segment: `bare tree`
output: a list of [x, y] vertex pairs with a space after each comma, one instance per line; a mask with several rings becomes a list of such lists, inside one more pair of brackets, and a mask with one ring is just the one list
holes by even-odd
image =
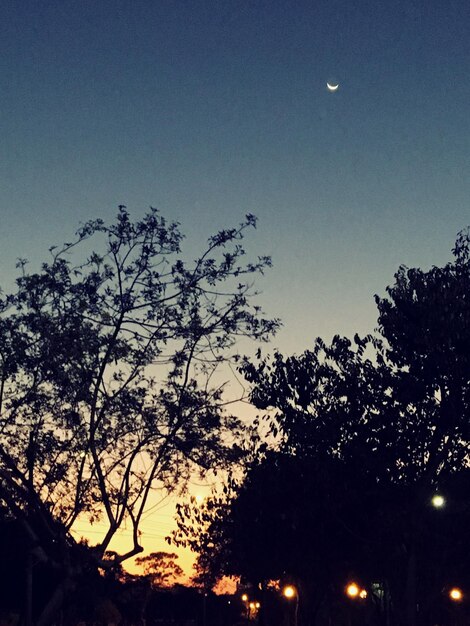
[[[116, 223], [108, 226], [101, 219], [84, 224], [74, 241], [50, 250], [52, 258], [36, 273], [28, 273], [26, 261], [20, 261], [16, 292], [2, 297], [0, 311], [0, 496], [26, 527], [37, 555], [62, 571], [62, 581], [38, 622], [46, 623], [83, 567], [83, 550], [79, 550], [69, 531], [80, 516], [105, 522], [105, 530], [93, 553], [94, 562], [110, 566], [103, 557], [115, 533], [126, 522], [133, 530], [133, 544], [126, 553], [114, 556], [115, 565], [140, 552], [139, 527], [154, 486], [170, 492], [180, 487], [195, 469], [203, 472], [236, 460], [241, 451], [236, 441], [241, 431], [240, 421], [224, 409], [223, 386], [215, 372], [222, 362], [233, 357], [233, 347], [241, 335], [265, 341], [276, 329], [278, 321], [265, 319], [259, 307], [251, 306], [252, 277], [271, 265], [269, 257], [260, 257], [254, 262], [243, 263], [244, 250], [241, 243], [245, 230], [257, 224], [250, 214], [239, 227], [221, 231], [209, 239], [206, 251], [192, 264], [182, 261], [180, 247], [182, 236], [178, 224], [168, 223], [154, 208], [140, 221], [132, 222], [125, 207], [120, 207]], [[96, 239], [102, 252], [92, 251]]]

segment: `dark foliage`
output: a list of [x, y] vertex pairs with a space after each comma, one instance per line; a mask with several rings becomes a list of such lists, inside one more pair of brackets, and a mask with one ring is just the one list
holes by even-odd
[[[179, 541], [187, 541], [199, 554], [199, 567], [209, 581], [222, 573], [239, 574], [257, 583], [271, 578], [295, 580], [303, 598], [303, 619], [308, 623], [331, 618], [335, 599], [343, 597], [347, 577], [355, 577], [377, 593], [369, 598], [383, 618], [408, 626], [437, 623], [438, 615], [449, 624], [450, 618], [445, 595], [450, 584], [470, 585], [467, 569], [470, 546], [467, 529], [470, 519], [470, 430], [470, 351], [470, 243], [466, 232], [457, 239], [454, 262], [428, 271], [400, 268], [386, 298], [376, 298], [379, 314], [377, 333], [351, 341], [336, 335], [329, 346], [319, 338], [311, 349], [299, 356], [285, 357], [275, 352], [274, 357], [244, 362], [242, 370], [252, 386], [252, 402], [266, 414], [259, 419], [279, 449], [253, 462], [243, 483], [231, 483], [222, 497], [208, 503], [203, 512], [181, 507]], [[431, 506], [431, 496], [438, 491], [446, 495], [446, 506], [440, 511]]]
[[[228, 466], [242, 457], [243, 423], [224, 409], [223, 382], [215, 373], [221, 364], [233, 358], [238, 337], [266, 340], [279, 324], [264, 317], [259, 307], [251, 305], [253, 277], [271, 264], [267, 256], [246, 262], [241, 242], [247, 229], [257, 225], [252, 214], [237, 228], [224, 230], [209, 238], [206, 250], [194, 262], [186, 262], [180, 252], [183, 237], [177, 224], [168, 222], [154, 209], [134, 223], [124, 206], [120, 208], [115, 224], [108, 225], [99, 219], [83, 225], [73, 242], [50, 250], [51, 258], [36, 272], [29, 273], [27, 263], [20, 260], [16, 291], [0, 298], [0, 497], [13, 517], [21, 521], [38, 557], [60, 572], [61, 582], [38, 622], [40, 626], [50, 621], [85, 569], [70, 530], [80, 516], [101, 521], [105, 530], [97, 546], [86, 554], [97, 566], [111, 568], [141, 551], [138, 528], [153, 488], [168, 492], [183, 489], [189, 475]], [[133, 540], [127, 551], [111, 560], [103, 558], [115, 533], [126, 522], [133, 531]]]

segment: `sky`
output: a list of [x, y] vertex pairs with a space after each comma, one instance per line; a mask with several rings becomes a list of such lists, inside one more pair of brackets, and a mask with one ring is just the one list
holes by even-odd
[[[11, 282], [17, 256], [40, 262], [50, 245], [68, 240], [80, 223], [95, 217], [111, 220], [122, 203], [138, 218], [152, 204], [167, 217], [181, 222], [192, 255], [215, 230], [237, 224], [248, 211], [259, 217], [258, 229], [246, 242], [252, 254], [271, 254], [275, 266], [260, 284], [260, 303], [270, 315], [280, 317], [285, 325], [271, 346], [295, 354], [309, 347], [315, 337], [370, 332], [376, 324], [374, 293], [383, 293], [400, 264], [424, 267], [447, 262], [457, 232], [469, 224], [470, 178], [470, 5], [467, 0], [295, 0], [173, 0], [44, 0], [4, 1], [0, 23], [0, 285]], [[340, 86], [334, 94], [326, 89], [327, 80]]]

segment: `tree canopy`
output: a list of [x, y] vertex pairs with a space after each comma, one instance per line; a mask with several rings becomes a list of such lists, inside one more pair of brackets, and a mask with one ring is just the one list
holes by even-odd
[[178, 555], [172, 552], [158, 551], [136, 559], [136, 564], [142, 566], [144, 571], [144, 575], [151, 581], [152, 586], [159, 588], [165, 587], [169, 587], [177, 583], [184, 573], [182, 569], [177, 562]]
[[[378, 329], [364, 338], [335, 336], [329, 345], [320, 338], [301, 355], [285, 357], [276, 351], [273, 356], [244, 361], [241, 369], [252, 386], [251, 401], [262, 413], [260, 417], [278, 449], [256, 459], [241, 482], [229, 485], [223, 496], [208, 503], [204, 511], [180, 508], [180, 529], [176, 540], [187, 541], [198, 552], [201, 575], [239, 574], [256, 583], [273, 578], [291, 577], [300, 585], [314, 585], [309, 594], [316, 597], [312, 615], [332, 588], [341, 595], [348, 576], [361, 577], [364, 582], [383, 582], [392, 598], [395, 623], [415, 625], [419, 604], [422, 623], [435, 623], [435, 604], [450, 581], [467, 583], [466, 564], [470, 547], [465, 529], [470, 519], [469, 343], [470, 339], [470, 244], [467, 230], [458, 236], [453, 261], [427, 271], [400, 267], [385, 297], [377, 297]], [[439, 512], [431, 506], [431, 496], [439, 491], [445, 494], [446, 506]]]
[[141, 219], [133, 222], [125, 207], [120, 207], [116, 222], [109, 225], [98, 219], [81, 226], [72, 242], [50, 249], [50, 258], [37, 271], [29, 272], [27, 261], [20, 261], [16, 290], [0, 297], [0, 496], [14, 516], [22, 520], [37, 554], [63, 571], [63, 583], [44, 614], [51, 614], [74, 576], [72, 527], [80, 515], [105, 524], [103, 535], [92, 553], [97, 563], [111, 565], [103, 557], [116, 531], [126, 522], [133, 530], [133, 541], [127, 552], [113, 557], [116, 564], [140, 552], [139, 525], [154, 487], [170, 492], [182, 487], [192, 471], [204, 472], [237, 460], [241, 454], [241, 422], [225, 410], [222, 379], [215, 372], [225, 360], [233, 358], [238, 337], [266, 340], [277, 329], [278, 321], [265, 318], [260, 308], [252, 303], [254, 277], [272, 264], [267, 256], [246, 262], [241, 242], [247, 229], [257, 226], [255, 217], [249, 214], [239, 227], [223, 230], [210, 237], [203, 253], [193, 262], [184, 261], [181, 251], [183, 237], [178, 224], [169, 222], [154, 208]]

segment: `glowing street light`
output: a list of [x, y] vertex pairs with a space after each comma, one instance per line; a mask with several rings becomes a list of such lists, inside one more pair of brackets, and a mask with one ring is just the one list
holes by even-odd
[[456, 587], [453, 587], [449, 592], [449, 596], [452, 601], [457, 602], [461, 601], [463, 598], [463, 594], [462, 590]]
[[349, 597], [354, 598], [355, 598], [359, 596], [361, 591], [356, 583], [352, 582], [353, 583], [348, 584], [346, 588], [346, 593]]
[[[255, 619], [260, 609], [261, 605], [259, 601], [248, 601], [248, 596], [245, 602], [245, 605], [246, 615], [250, 621], [251, 620]], [[243, 600], [243, 595], [242, 598]]]
[[364, 600], [368, 597], [368, 593], [366, 589], [359, 587], [357, 583], [351, 582], [346, 586], [345, 591], [348, 596], [352, 599], [360, 598], [360, 599]]
[[437, 493], [435, 494], [434, 494], [431, 500], [432, 505], [436, 508], [442, 508], [445, 504], [445, 499], [441, 494]]
[[241, 599], [244, 604], [244, 612], [246, 617], [249, 618], [250, 616], [251, 611], [251, 607], [249, 602], [249, 598], [248, 594], [244, 593], [241, 595]]
[[290, 600], [295, 598], [295, 605], [294, 622], [294, 626], [297, 626], [298, 622], [299, 595], [298, 589], [292, 585], [288, 585], [283, 588], [282, 592], [285, 597]]

